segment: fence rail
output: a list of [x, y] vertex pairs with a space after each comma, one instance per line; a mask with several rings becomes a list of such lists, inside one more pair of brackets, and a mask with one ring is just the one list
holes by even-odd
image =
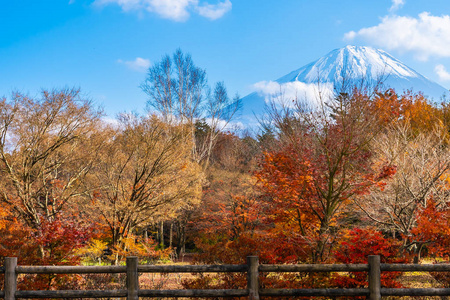
[[[184, 266], [162, 265], [138, 265], [138, 257], [127, 257], [126, 266], [18, 266], [16, 257], [5, 258], [5, 264], [0, 269], [0, 273], [5, 273], [4, 291], [0, 291], [0, 298], [11, 300], [22, 298], [124, 298], [131, 300], [137, 300], [141, 297], [245, 297], [252, 300], [258, 300], [263, 297], [300, 296], [304, 297], [313, 296], [364, 296], [372, 300], [379, 300], [383, 296], [450, 296], [450, 288], [381, 288], [381, 272], [405, 271], [440, 272], [450, 272], [450, 264], [423, 265], [413, 264], [380, 264], [380, 256], [369, 256], [367, 264], [314, 264], [292, 265], [276, 265], [260, 264], [257, 256], [248, 256], [246, 265], [188, 265]], [[259, 289], [259, 272], [274, 272], [278, 273], [293, 272], [368, 272], [369, 288], [297, 289]], [[247, 274], [247, 289], [203, 289], [169, 290], [153, 290], [139, 289], [138, 273], [206, 273], [230, 272]], [[22, 274], [93, 274], [96, 273], [126, 273], [126, 289], [118, 290], [38, 290], [17, 290], [17, 275]]]

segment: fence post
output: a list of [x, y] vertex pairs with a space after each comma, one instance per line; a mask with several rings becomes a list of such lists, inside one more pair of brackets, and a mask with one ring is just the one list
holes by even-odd
[[259, 300], [259, 270], [258, 272], [259, 264], [259, 260], [258, 256], [247, 256], [248, 273], [247, 274], [247, 285], [249, 292], [249, 300]]
[[16, 271], [17, 261], [17, 257], [5, 257], [5, 271], [4, 284], [5, 300], [14, 300], [15, 298], [15, 294], [17, 287], [17, 275]]
[[137, 300], [139, 299], [138, 294], [139, 288], [138, 267], [138, 257], [134, 256], [131, 256], [126, 258], [126, 264], [127, 276], [126, 281], [128, 293], [127, 300]]
[[378, 255], [369, 255], [368, 257], [369, 271], [369, 299], [372, 300], [380, 300], [381, 298], [381, 279], [380, 260], [380, 256]]

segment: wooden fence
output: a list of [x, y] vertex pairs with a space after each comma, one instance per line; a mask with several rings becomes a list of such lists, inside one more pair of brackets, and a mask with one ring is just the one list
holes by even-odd
[[[127, 257], [125, 266], [18, 266], [16, 257], [5, 258], [5, 266], [0, 268], [0, 272], [5, 274], [5, 286], [4, 291], [0, 291], [0, 296], [6, 300], [13, 300], [19, 298], [112, 298], [123, 297], [132, 300], [136, 300], [140, 297], [248, 297], [248, 299], [257, 300], [266, 296], [276, 297], [289, 296], [323, 296], [327, 297], [346, 296], [366, 296], [369, 300], [381, 299], [381, 296], [450, 296], [450, 288], [381, 288], [381, 272], [404, 271], [417, 271], [450, 272], [450, 264], [425, 265], [411, 264], [381, 264], [379, 256], [369, 256], [367, 264], [313, 264], [291, 265], [274, 265], [260, 264], [257, 256], [248, 256], [246, 265], [138, 265], [138, 257]], [[259, 272], [274, 272], [278, 273], [291, 272], [368, 272], [369, 284], [368, 288], [342, 289], [259, 289]], [[226, 272], [247, 273], [247, 289], [202, 289], [180, 290], [148, 290], [139, 288], [138, 273], [219, 273]], [[17, 274], [91, 274], [93, 273], [126, 273], [126, 289], [120, 290], [47, 290], [43, 291], [27, 290], [17, 290]]]

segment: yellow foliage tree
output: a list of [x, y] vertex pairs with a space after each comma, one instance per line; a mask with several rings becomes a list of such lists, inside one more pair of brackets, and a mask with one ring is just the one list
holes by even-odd
[[103, 187], [91, 195], [95, 208], [92, 213], [100, 213], [100, 221], [106, 224], [109, 229], [112, 247], [116, 249], [118, 256], [131, 247], [125, 238], [131, 237], [137, 228], [151, 224], [162, 214], [172, 214], [180, 208], [193, 205], [200, 200], [202, 175], [199, 165], [191, 160], [191, 140], [185, 132], [186, 128], [182, 125], [170, 125], [162, 121], [155, 116], [140, 117], [131, 115], [125, 115], [120, 117], [120, 126], [111, 132], [109, 140], [95, 174], [97, 180]]

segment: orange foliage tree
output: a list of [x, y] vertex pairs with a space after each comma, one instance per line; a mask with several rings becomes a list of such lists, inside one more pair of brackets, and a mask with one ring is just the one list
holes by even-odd
[[353, 206], [353, 199], [367, 193], [370, 187], [376, 185], [381, 186], [383, 181], [391, 175], [392, 166], [383, 164], [374, 169], [370, 159], [372, 154], [369, 145], [391, 117], [385, 116], [383, 122], [376, 102], [372, 100], [376, 93], [368, 94], [355, 89], [348, 93], [341, 93], [331, 100], [320, 104], [318, 108], [305, 107], [299, 102], [293, 110], [285, 108], [281, 113], [274, 113], [273, 121], [279, 136], [280, 146], [278, 151], [266, 153], [260, 168], [256, 173], [263, 192], [268, 196], [266, 206], [270, 208], [276, 208], [271, 215], [286, 218], [279, 224], [286, 224], [284, 230], [296, 231], [311, 248], [309, 252], [309, 261], [320, 262], [326, 261], [337, 233], [342, 226], [343, 215]]
[[428, 100], [422, 93], [412, 93], [410, 90], [400, 95], [396, 93], [393, 89], [389, 89], [384, 92], [377, 92], [373, 100], [373, 104], [371, 106], [371, 113], [375, 113], [377, 117], [383, 124], [387, 125], [393, 122], [403, 124], [407, 123], [416, 134], [422, 132], [432, 131], [436, 126], [443, 122], [447, 113], [447, 106], [444, 104], [439, 108]]
[[[85, 222], [74, 216], [65, 216], [59, 213], [57, 218], [51, 220], [41, 219], [41, 226], [37, 229], [30, 228], [27, 224], [13, 215], [8, 207], [4, 207], [0, 216], [0, 257], [18, 257], [18, 264], [23, 265], [75, 265], [79, 264], [81, 259], [77, 254], [77, 249], [83, 247], [93, 235], [94, 232], [91, 224]], [[40, 289], [67, 288], [73, 288], [77, 286], [77, 280], [76, 276], [62, 275], [28, 274], [20, 278], [18, 289]]]
[[[400, 241], [383, 236], [381, 232], [371, 228], [353, 228], [355, 229], [345, 231], [339, 239], [333, 254], [336, 262], [348, 264], [368, 264], [368, 255], [380, 255], [382, 263], [407, 263], [409, 259], [408, 255], [403, 252]], [[335, 274], [333, 279], [335, 284], [340, 287], [355, 288], [368, 288], [367, 273], [363, 272], [353, 272], [348, 275]], [[401, 273], [399, 272], [383, 272], [381, 275], [381, 286], [395, 288], [401, 287], [401, 285], [397, 280]]]
[[[348, 221], [354, 207], [353, 199], [367, 193], [370, 187], [376, 185], [380, 187], [395, 173], [395, 167], [388, 165], [379, 165], [379, 170], [374, 169], [370, 160], [371, 154], [369, 143], [380, 129], [380, 123], [373, 114], [367, 114], [373, 107], [368, 97], [355, 91], [355, 94], [341, 94], [323, 110], [310, 110], [299, 108], [294, 112], [277, 115], [275, 120], [278, 145], [273, 146], [273, 150], [265, 152], [255, 173], [260, 195], [253, 198], [235, 197], [236, 205], [218, 210], [214, 230], [221, 238], [217, 240], [209, 239], [210, 245], [201, 249], [206, 251], [199, 256], [200, 261], [232, 263], [243, 262], [246, 255], [258, 255], [262, 263], [336, 262], [333, 250], [341, 231], [350, 225]], [[294, 286], [311, 287], [333, 287], [333, 281], [329, 278], [308, 275], [301, 278], [286, 278], [274, 281], [268, 277], [262, 277], [262, 285], [268, 287]], [[209, 277], [203, 277], [196, 281], [187, 282], [186, 286], [193, 287], [213, 284], [214, 280]], [[237, 286], [243, 283], [234, 277], [235, 281], [231, 280], [228, 274], [222, 282]], [[232, 228], [239, 228], [239, 235], [234, 234]]]
[[430, 198], [426, 206], [420, 206], [416, 213], [416, 227], [411, 230], [411, 236], [407, 237], [414, 247], [417, 247], [418, 259], [420, 259], [422, 250], [425, 250], [427, 255], [435, 257], [443, 257], [448, 258], [450, 254], [449, 248], [450, 246], [450, 209], [446, 203], [437, 203], [434, 199]]

